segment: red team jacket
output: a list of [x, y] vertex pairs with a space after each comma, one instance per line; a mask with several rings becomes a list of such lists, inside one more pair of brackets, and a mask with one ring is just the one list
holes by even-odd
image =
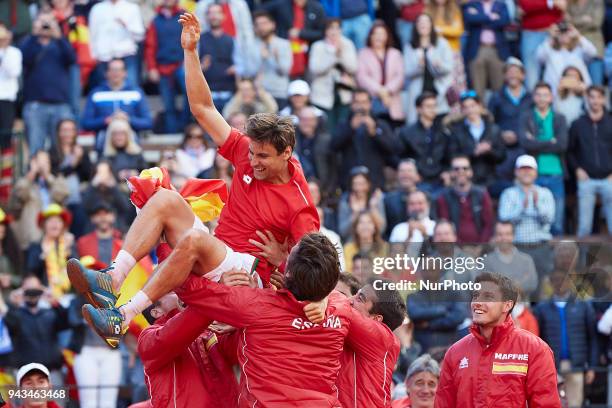
[[224, 406], [233, 406], [237, 400], [238, 390], [237, 383], [231, 369], [224, 371], [202, 362], [198, 348], [194, 341], [206, 328], [211, 321], [202, 317], [201, 313], [193, 308], [188, 308], [181, 312], [175, 311], [157, 320], [154, 324], [143, 331], [138, 340], [138, 351], [144, 366], [145, 378], [151, 397], [151, 406], [155, 408], [178, 408]]
[[[306, 303], [297, 301], [288, 290], [266, 290], [241, 287], [227, 287], [192, 275], [176, 293], [190, 307], [196, 308], [207, 318], [218, 320], [239, 328], [238, 360], [241, 367], [241, 390], [238, 407], [260, 406], [265, 407], [341, 407], [338, 397], [339, 392], [336, 384], [340, 367], [340, 359], [345, 342], [358, 353], [376, 354], [371, 336], [372, 330], [367, 324], [372, 319], [367, 319], [351, 307], [346, 298], [338, 292], [333, 292], [329, 298], [326, 321], [321, 325], [310, 323], [302, 310]], [[382, 388], [382, 384], [379, 378], [375, 383]], [[394, 366], [396, 361], [389, 361], [389, 365]]]
[[[235, 169], [227, 202], [222, 212], [214, 235], [235, 251], [254, 254], [261, 251], [247, 241], [251, 238], [260, 241], [255, 231], [270, 230], [279, 242], [289, 239], [290, 248], [298, 242], [304, 234], [319, 231], [320, 223], [317, 211], [312, 200], [304, 174], [298, 160], [292, 157], [289, 161], [290, 181], [285, 184], [273, 184], [254, 179], [249, 159], [249, 137], [234, 128], [226, 141], [217, 151], [232, 163]], [[267, 284], [273, 267], [261, 258], [257, 271]]]
[[339, 391], [340, 402], [344, 408], [371, 407], [391, 407], [391, 393], [392, 377], [399, 354], [400, 348], [399, 341], [390, 329], [384, 324], [371, 319], [356, 316], [351, 329], [359, 332], [360, 346], [357, 351], [350, 345], [346, 344], [341, 360], [341, 367], [337, 383]]
[[561, 407], [557, 389], [557, 379], [553, 353], [545, 342], [531, 333], [515, 327], [512, 320], [509, 316], [504, 324], [495, 328], [492, 335], [490, 344], [482, 337], [477, 327], [473, 325], [469, 334], [450, 347], [443, 360], [441, 374], [435, 401], [435, 408], [524, 408], [528, 402], [529, 408], [554, 408]]

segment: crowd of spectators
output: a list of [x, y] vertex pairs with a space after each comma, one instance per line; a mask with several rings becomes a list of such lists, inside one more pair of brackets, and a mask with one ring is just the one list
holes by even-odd
[[[109, 351], [86, 325], [79, 314], [82, 299], [74, 298], [65, 272], [68, 257], [91, 257], [91, 265], [102, 268], [110, 265], [135, 214], [124, 180], [156, 164], [167, 167], [177, 188], [189, 177], [232, 179], [232, 166], [212, 148], [208, 136], [192, 119], [187, 101], [178, 16], [185, 10], [196, 13], [203, 27], [198, 54], [216, 106], [232, 126], [243, 130], [249, 114], [273, 112], [293, 117], [297, 143], [294, 152], [302, 164], [325, 233], [339, 249], [347, 288], [372, 275], [377, 258], [424, 254], [463, 260], [485, 257], [484, 269], [508, 275], [523, 289], [523, 301], [512, 313], [518, 324], [541, 336], [552, 348], [572, 407], [606, 398], [604, 373], [612, 358], [612, 258], [607, 256], [612, 228], [612, 118], [608, 110], [612, 80], [612, 20], [612, 4], [599, 0], [10, 0], [0, 2], [0, 207], [0, 367], [8, 371], [35, 360], [48, 366], [55, 386], [74, 381], [81, 389], [81, 407], [114, 407], [144, 399], [142, 371], [132, 340], [119, 351]], [[436, 383], [439, 369], [431, 357], [423, 357], [407, 375], [408, 366], [422, 353], [438, 356], [470, 326], [465, 299], [441, 299], [421, 290], [407, 295], [408, 321], [396, 332], [403, 345], [397, 372], [397, 390], [415, 388], [415, 376]], [[143, 145], [152, 134], [183, 133], [182, 144], [162, 150], [160, 162], [146, 162]], [[413, 275], [432, 283], [457, 275], [450, 268], [386, 269], [386, 277]], [[25, 168], [14, 166], [18, 142], [26, 146]], [[92, 368], [102, 365], [117, 378], [102, 376]], [[64, 349], [76, 356], [67, 371]], [[132, 383], [132, 393], [119, 392], [118, 385]], [[612, 374], [608, 381], [607, 399], [612, 405]], [[157, 94], [163, 108], [151, 110]], [[461, 279], [474, 278], [470, 270]]]

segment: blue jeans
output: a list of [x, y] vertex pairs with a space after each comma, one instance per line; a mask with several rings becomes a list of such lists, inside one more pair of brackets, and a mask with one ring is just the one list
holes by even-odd
[[50, 138], [50, 144], [52, 147], [56, 145], [56, 126], [61, 119], [73, 119], [72, 111], [70, 107], [67, 103], [55, 104], [36, 102], [27, 102], [24, 107], [23, 114], [23, 118], [26, 125], [26, 132], [30, 154], [34, 155], [37, 151], [45, 149], [45, 142], [46, 138]]
[[544, 31], [535, 31], [526, 30], [522, 31], [520, 48], [521, 50], [521, 58], [524, 65], [526, 77], [526, 85], [529, 90], [532, 90], [535, 85], [538, 81], [540, 77], [540, 65], [535, 56], [538, 46], [546, 40], [548, 39], [548, 32]]
[[551, 233], [556, 236], [564, 234], [564, 220], [565, 198], [564, 179], [562, 175], [540, 175], [536, 181], [537, 185], [548, 188], [552, 192], [555, 202], [555, 211], [554, 220], [551, 227]]
[[368, 33], [372, 24], [372, 21], [369, 15], [367, 13], [348, 19], [342, 20], [342, 31], [345, 37], [349, 38], [355, 45], [358, 50], [364, 47], [366, 43]]
[[589, 179], [584, 181], [577, 181], [578, 189], [577, 193], [578, 197], [578, 228], [577, 233], [578, 237], [583, 237], [592, 234], [594, 210], [596, 202], [596, 198], [598, 194], [601, 196], [602, 205], [607, 224], [608, 232], [612, 234], [612, 181], [605, 179]]
[[406, 21], [401, 19], [397, 19], [396, 24], [396, 30], [400, 40], [401, 44], [400, 50], [403, 50], [404, 46], [411, 41], [412, 33], [414, 23]]
[[[181, 132], [189, 119], [190, 113], [189, 105], [186, 97], [185, 82], [185, 76], [184, 67], [180, 66], [172, 75], [160, 75], [159, 90], [161, 98], [163, 102], [165, 113], [165, 132], [172, 133]], [[175, 102], [176, 96], [181, 93], [185, 96], [182, 109], [177, 112]]]
[[603, 85], [604, 81], [604, 64], [603, 59], [599, 58], [593, 58], [588, 65], [588, 71], [593, 85]]

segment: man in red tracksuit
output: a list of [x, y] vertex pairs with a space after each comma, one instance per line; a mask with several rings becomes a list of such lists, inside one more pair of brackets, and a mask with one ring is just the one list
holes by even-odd
[[[307, 234], [292, 251], [288, 261], [285, 285], [286, 289], [275, 290], [224, 286], [192, 274], [176, 292], [184, 303], [200, 312], [200, 319], [208, 318], [222, 321], [239, 329], [238, 359], [241, 371], [239, 407], [263, 406], [268, 407], [340, 407], [336, 382], [340, 368], [340, 359], [345, 342], [358, 354], [368, 355], [372, 353], [372, 347], [367, 340], [371, 334], [368, 330], [368, 319], [350, 305], [344, 296], [338, 292], [329, 293], [334, 289], [339, 273], [337, 253], [334, 246], [321, 233]], [[325, 321], [321, 324], [310, 323], [303, 310], [306, 301], [319, 301], [329, 295]]]
[[557, 389], [557, 375], [552, 351], [544, 341], [527, 331], [515, 327], [510, 314], [517, 300], [518, 290], [516, 286], [509, 278], [496, 274], [484, 273], [474, 280], [482, 286], [474, 292], [471, 304], [473, 324], [471, 328], [471, 333], [451, 346], [444, 357], [434, 408], [483, 408], [487, 407], [520, 408], [554, 408], [561, 407]]
[[341, 359], [341, 367], [337, 383], [339, 391], [339, 399], [343, 407], [347, 408], [358, 407], [388, 407], [391, 403], [390, 397], [393, 372], [399, 355], [400, 347], [399, 341], [393, 332], [404, 320], [406, 313], [405, 305], [398, 291], [386, 289], [383, 284], [388, 282], [382, 279], [372, 279], [350, 299], [350, 305], [366, 318], [356, 320], [352, 323], [351, 330], [360, 333], [353, 342], [357, 341], [361, 344], [359, 350], [352, 346], [350, 342], [346, 344]]
[[[177, 294], [169, 293], [156, 302], [150, 310], [150, 314], [156, 321], [141, 333], [138, 340], [138, 352], [143, 362], [146, 382], [151, 396], [151, 406], [156, 408], [175, 407], [206, 407], [213, 406], [232, 407], [238, 399], [238, 385], [230, 365], [224, 363], [224, 358], [214, 358], [215, 353], [219, 353], [215, 345], [216, 336], [203, 334], [212, 320], [203, 319], [199, 311], [190, 307], [180, 310]], [[203, 359], [201, 352], [204, 347], [209, 358]]]

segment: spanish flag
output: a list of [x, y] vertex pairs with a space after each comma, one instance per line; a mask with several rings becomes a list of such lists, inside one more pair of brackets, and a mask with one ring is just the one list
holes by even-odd
[[[193, 211], [203, 222], [207, 222], [219, 217], [222, 209], [227, 200], [228, 194], [226, 185], [224, 181], [217, 179], [201, 179], [189, 178], [179, 192], [191, 207]], [[130, 198], [132, 202], [137, 208], [141, 209], [155, 192], [162, 188], [172, 190], [176, 189], [170, 184], [170, 177], [166, 168], [153, 167], [142, 171], [139, 176], [133, 176], [128, 179], [128, 183], [131, 193]]]

